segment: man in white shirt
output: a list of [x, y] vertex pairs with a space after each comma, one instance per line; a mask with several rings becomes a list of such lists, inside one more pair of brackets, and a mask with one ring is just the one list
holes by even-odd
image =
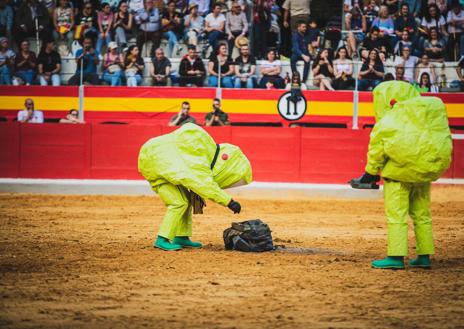
[[458, 1], [452, 3], [453, 5], [452, 10], [449, 11], [447, 17], [448, 28], [448, 32], [450, 36], [449, 42], [450, 58], [457, 61], [460, 57], [464, 56], [464, 11]]
[[32, 99], [28, 97], [25, 101], [25, 109], [18, 112], [17, 118], [18, 122], [37, 123], [43, 123], [44, 119], [42, 111], [34, 109], [34, 103]]
[[410, 47], [404, 46], [402, 50], [402, 56], [400, 57], [396, 57], [394, 64], [395, 66], [402, 65], [404, 68], [404, 78], [411, 83], [414, 82], [415, 70], [416, 65], [418, 61], [418, 58], [410, 55], [411, 51]]
[[205, 31], [206, 29], [209, 44], [215, 49], [217, 48], [219, 40], [224, 38], [224, 30], [226, 18], [221, 12], [221, 5], [216, 3], [213, 8], [213, 11], [205, 17]]

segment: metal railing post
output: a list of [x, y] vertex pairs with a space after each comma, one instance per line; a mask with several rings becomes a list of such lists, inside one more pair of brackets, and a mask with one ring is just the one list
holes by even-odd
[[359, 100], [358, 81], [358, 61], [354, 62], [354, 63], [356, 75], [355, 76], [355, 89], [353, 92], [353, 112], [352, 129], [356, 129], [355, 130], [359, 129], [358, 124], [358, 112]]

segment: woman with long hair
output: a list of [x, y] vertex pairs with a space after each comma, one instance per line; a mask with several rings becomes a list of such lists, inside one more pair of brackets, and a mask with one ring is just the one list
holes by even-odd
[[330, 55], [329, 49], [326, 48], [321, 50], [314, 61], [313, 66], [313, 85], [320, 87], [320, 90], [334, 90], [331, 83], [334, 76], [334, 70], [331, 56]]
[[431, 61], [443, 62], [445, 53], [446, 45], [444, 40], [439, 38], [438, 32], [436, 28], [430, 28], [429, 36], [427, 40], [426, 40], [424, 44], [424, 48], [425, 54], [429, 57]]
[[144, 62], [140, 55], [140, 50], [135, 44], [129, 47], [124, 63], [125, 73], [127, 82], [127, 86], [132, 87], [136, 87], [142, 83], [143, 72], [144, 66]]
[[114, 19], [114, 15], [108, 2], [103, 2], [101, 6], [101, 11], [98, 12], [98, 26], [99, 32], [97, 40], [96, 47], [97, 52], [101, 53], [101, 49], [104, 44], [108, 45], [111, 41], [111, 31]]
[[336, 53], [335, 59], [333, 63], [334, 65], [334, 74], [335, 80], [334, 78], [333, 85], [334, 89], [339, 90], [353, 89], [355, 81], [352, 76], [353, 72], [353, 64], [351, 59], [348, 55], [347, 49], [343, 46], [338, 49]]
[[208, 79], [208, 87], [217, 87], [219, 80], [219, 69], [220, 67], [221, 79], [221, 86], [227, 88], [233, 88], [233, 84], [232, 77], [234, 73], [234, 64], [228, 53], [227, 47], [225, 43], [220, 43], [217, 48], [217, 49], [210, 57], [207, 68], [209, 76]]
[[133, 15], [129, 12], [128, 7], [128, 1], [121, 1], [118, 6], [117, 12], [114, 16], [113, 28], [115, 35], [115, 40], [120, 49], [124, 49], [127, 45], [127, 38], [131, 35], [132, 31], [133, 21]]
[[298, 71], [293, 71], [292, 74], [291, 81], [288, 83], [287, 84], [285, 88], [287, 90], [298, 89], [303, 90], [307, 90], [307, 88], [306, 84], [301, 81], [301, 77]]
[[53, 12], [53, 21], [55, 28], [53, 32], [55, 39], [66, 40], [68, 48], [69, 48], [73, 40], [73, 34], [74, 20], [73, 9], [68, 0], [59, 0], [58, 5]]
[[377, 50], [373, 49], [369, 53], [368, 59], [364, 62], [359, 73], [358, 80], [359, 78], [358, 90], [366, 90], [370, 87], [373, 89], [382, 82], [384, 75], [384, 67], [380, 59], [379, 54]]
[[420, 92], [435, 92], [433, 93], [439, 92], [438, 87], [431, 82], [430, 76], [427, 72], [423, 72], [420, 77], [418, 88]]

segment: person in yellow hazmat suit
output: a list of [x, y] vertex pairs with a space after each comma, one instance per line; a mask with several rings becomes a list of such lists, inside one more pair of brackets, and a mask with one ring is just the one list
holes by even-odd
[[437, 180], [451, 163], [452, 143], [445, 106], [438, 97], [422, 97], [411, 84], [399, 81], [389, 81], [378, 85], [373, 92], [376, 123], [371, 133], [364, 176], [354, 180], [361, 183], [370, 183], [380, 181], [378, 174], [380, 171], [384, 181], [384, 203], [388, 226], [388, 249], [386, 258], [372, 261], [372, 267], [383, 269], [404, 269], [404, 256], [408, 256], [408, 214], [413, 219], [416, 242], [416, 251], [417, 257], [409, 262], [410, 267], [431, 268], [430, 255], [434, 255], [434, 245], [432, 233], [432, 221], [430, 209], [430, 196], [431, 182]]
[[192, 234], [192, 213], [202, 213], [205, 198], [229, 208], [235, 213], [240, 213], [242, 206], [223, 190], [223, 189], [248, 184], [252, 181], [252, 171], [250, 163], [239, 147], [227, 143], [216, 144], [211, 136], [202, 128], [192, 123], [188, 123], [171, 133], [148, 140], [141, 148], [138, 159], [138, 167], [139, 171], [167, 206], [167, 211], [160, 227], [154, 247], [166, 250], [178, 250], [184, 247], [201, 248], [203, 244], [189, 240]]

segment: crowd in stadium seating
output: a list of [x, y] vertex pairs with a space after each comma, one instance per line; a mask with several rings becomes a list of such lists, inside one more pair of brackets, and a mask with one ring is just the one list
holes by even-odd
[[[153, 85], [207, 86], [211, 87], [285, 89], [296, 85], [304, 89], [314, 87], [324, 90], [354, 89], [369, 90], [384, 80], [393, 79], [408, 81], [424, 91], [439, 91], [438, 87], [446, 84], [437, 72], [437, 66], [446, 61], [458, 61], [456, 86], [463, 86], [464, 60], [459, 61], [464, 55], [464, 0], [344, 0], [344, 17], [331, 20], [322, 28], [318, 27], [318, 21], [311, 16], [309, 0], [145, 0], [0, 0], [0, 84], [20, 84], [61, 85], [62, 57], [70, 55], [75, 58], [77, 69], [67, 84], [76, 85], [80, 83], [137, 86], [143, 84], [146, 61], [142, 58], [150, 56], [149, 73]], [[285, 60], [289, 61], [294, 77], [283, 76], [282, 66]], [[172, 69], [171, 58], [186, 51], [176, 71]], [[31, 50], [31, 41], [40, 41], [41, 49], [38, 55]], [[386, 73], [386, 61], [393, 61], [394, 74]], [[211, 54], [207, 66], [202, 62], [207, 52]], [[297, 73], [297, 63], [303, 64], [303, 75]], [[166, 50], [161, 45], [163, 39], [167, 42]]]

